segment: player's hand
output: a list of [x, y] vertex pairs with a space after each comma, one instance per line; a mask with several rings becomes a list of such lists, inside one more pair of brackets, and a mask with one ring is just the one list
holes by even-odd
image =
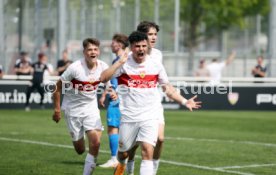
[[61, 112], [60, 111], [58, 112], [55, 111], [52, 117], [53, 120], [57, 123], [60, 121], [61, 117]]
[[99, 100], [100, 105], [103, 107], [105, 107], [104, 101], [105, 103], [105, 97], [106, 99], [105, 95], [102, 95], [100, 99]]
[[119, 62], [122, 64], [124, 64], [128, 59], [129, 50], [128, 47], [127, 47], [124, 52], [122, 56], [120, 57]]
[[193, 111], [193, 109], [199, 109], [201, 107], [201, 103], [203, 102], [199, 101], [195, 101], [195, 100], [197, 97], [197, 95], [194, 96], [187, 101], [186, 106], [190, 111]]
[[111, 89], [108, 89], [108, 93], [109, 93], [111, 99], [114, 101], [118, 99], [118, 95], [117, 94], [113, 88], [109, 88]]

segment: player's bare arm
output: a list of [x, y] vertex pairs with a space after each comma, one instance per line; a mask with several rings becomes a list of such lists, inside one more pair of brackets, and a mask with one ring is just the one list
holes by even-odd
[[194, 100], [198, 97], [196, 95], [189, 99], [188, 100], [179, 94], [175, 88], [170, 84], [161, 85], [163, 90], [169, 98], [181, 104], [182, 105], [186, 106], [190, 111], [193, 111], [193, 109], [199, 109], [201, 106], [201, 101], [196, 101]]
[[100, 105], [103, 107], [105, 107], [105, 104], [104, 104], [106, 97], [107, 93], [107, 89], [105, 89], [101, 96], [101, 98], [99, 100]]
[[232, 52], [229, 56], [226, 61], [226, 65], [228, 65], [235, 59], [236, 55], [236, 51], [232, 51]]
[[105, 83], [111, 79], [113, 74], [115, 73], [117, 69], [118, 69], [127, 61], [128, 57], [128, 52], [129, 52], [128, 48], [126, 48], [124, 53], [117, 62], [116, 62], [107, 69], [101, 73], [100, 80], [101, 82]]
[[56, 84], [56, 90], [53, 94], [54, 111], [54, 113], [52, 117], [53, 121], [54, 120], [57, 124], [61, 118], [60, 102], [60, 99], [62, 87], [62, 82], [63, 81], [59, 80], [58, 81]]

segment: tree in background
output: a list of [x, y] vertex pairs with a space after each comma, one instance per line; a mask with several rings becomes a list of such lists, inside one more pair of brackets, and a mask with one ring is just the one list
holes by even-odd
[[[185, 31], [184, 46], [188, 49], [189, 53], [188, 68], [191, 73], [193, 66], [194, 53], [198, 46], [202, 41], [210, 38], [215, 34], [220, 34], [224, 31], [228, 30], [230, 27], [237, 26], [241, 28], [246, 28], [245, 17], [255, 16], [259, 14], [264, 15], [268, 14], [270, 8], [269, 5], [269, 0], [191, 0], [181, 0], [181, 19], [185, 24]], [[205, 24], [205, 29], [204, 34], [200, 29], [200, 25]]]

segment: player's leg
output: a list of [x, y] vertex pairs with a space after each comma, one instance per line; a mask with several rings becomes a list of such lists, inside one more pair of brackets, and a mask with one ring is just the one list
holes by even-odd
[[137, 142], [139, 141], [141, 144], [142, 156], [142, 160], [140, 168], [140, 175], [152, 175], [153, 173], [153, 157], [154, 147], [156, 143], [158, 134], [158, 121], [156, 120], [147, 120], [149, 121], [145, 121], [141, 122], [138, 135], [137, 136]]
[[136, 143], [137, 133], [138, 135], [139, 129], [139, 125], [140, 124], [132, 122], [134, 123], [122, 123], [120, 124], [119, 135], [119, 144], [118, 159], [119, 163], [115, 170], [114, 175], [123, 175], [126, 168], [126, 166], [128, 155], [128, 151], [132, 149], [132, 148]]
[[84, 131], [83, 124], [82, 125], [83, 120], [83, 117], [77, 117], [70, 113], [70, 110], [64, 110], [64, 119], [65, 119], [68, 131], [70, 134], [75, 151], [80, 155], [84, 153], [85, 151]]
[[91, 131], [86, 131], [87, 136], [89, 144], [89, 153], [94, 156], [96, 157], [98, 154], [100, 146], [100, 140], [102, 133], [102, 131], [100, 130], [89, 130]]
[[109, 168], [113, 168], [117, 166], [118, 164], [117, 157], [116, 157], [117, 155], [119, 143], [119, 133], [120, 117], [121, 115], [119, 110], [119, 106], [112, 106], [112, 104], [110, 104], [107, 110], [107, 121], [108, 131], [109, 145], [111, 153], [111, 158], [105, 163], [101, 165], [100, 166], [100, 167]]
[[144, 142], [142, 142], [141, 145], [141, 153], [142, 159], [140, 167], [140, 175], [152, 175], [153, 173], [153, 160], [152, 162], [154, 148], [152, 144]]
[[91, 131], [86, 131], [87, 136], [89, 144], [89, 150], [85, 159], [84, 169], [83, 171], [83, 175], [91, 175], [93, 172], [96, 166], [97, 158], [99, 152], [100, 144], [100, 140], [102, 131], [100, 130], [89, 130]]
[[76, 117], [70, 116], [70, 112], [66, 111], [64, 111], [65, 117], [63, 118], [65, 118], [68, 130], [71, 136], [73, 145], [76, 152], [80, 155], [84, 153], [85, 151], [84, 131], [82, 124], [82, 120], [84, 119], [80, 117]]
[[160, 158], [163, 146], [164, 140], [164, 132], [165, 124], [163, 123], [159, 123], [158, 133], [158, 137], [156, 145], [154, 149], [153, 157], [153, 161], [154, 171], [153, 175], [157, 174], [158, 169], [160, 160]]
[[73, 141], [73, 145], [76, 152], [80, 155], [84, 153], [85, 151], [85, 144], [84, 137], [80, 138], [79, 140], [75, 141]]
[[124, 175], [124, 172], [126, 168], [126, 166], [128, 155], [127, 151], [122, 152], [120, 151], [119, 150], [117, 157], [119, 162], [117, 166], [114, 171], [114, 175]]
[[88, 116], [83, 118], [83, 122], [82, 123], [88, 139], [89, 146], [89, 150], [86, 157], [84, 166], [83, 175], [91, 175], [93, 172], [96, 166], [97, 158], [100, 146], [100, 140], [102, 132], [102, 125], [100, 117], [99, 112], [92, 115], [88, 115]]
[[126, 169], [127, 175], [134, 175], [135, 161], [135, 157], [136, 151], [139, 145], [138, 144], [136, 145], [129, 151], [128, 152], [129, 156]]
[[43, 104], [44, 96], [44, 87], [43, 86], [39, 84], [38, 86], [37, 84], [37, 89], [41, 97], [40, 102], [41, 109], [42, 108], [44, 108]]
[[108, 126], [108, 131], [109, 145], [111, 153], [111, 158], [105, 163], [101, 165], [100, 166], [100, 167], [107, 168], [115, 168], [118, 164], [117, 155], [119, 143], [119, 129], [115, 127], [111, 126]]
[[25, 109], [26, 111], [30, 111], [29, 102], [31, 94], [34, 90], [34, 86], [32, 85], [33, 86], [28, 86], [26, 94], [26, 98]]
[[115, 127], [109, 126], [108, 128], [109, 144], [111, 152], [111, 158], [113, 159], [115, 158], [116, 160], [117, 151], [118, 153], [119, 139], [119, 129]]

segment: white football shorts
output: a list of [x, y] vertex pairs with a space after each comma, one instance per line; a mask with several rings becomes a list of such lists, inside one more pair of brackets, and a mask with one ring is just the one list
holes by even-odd
[[119, 143], [119, 150], [120, 152], [124, 152], [129, 150], [138, 142], [145, 142], [150, 144], [154, 146], [156, 145], [158, 133], [158, 120], [145, 120], [147, 121], [135, 122], [121, 122], [119, 132], [119, 138], [120, 136]]
[[72, 114], [69, 113], [71, 112], [65, 111], [64, 112], [68, 130], [72, 138], [72, 141], [77, 141], [84, 137], [84, 133], [87, 131], [92, 130], [103, 130], [103, 128], [99, 112], [92, 114], [90, 114], [84, 117], [77, 117]]
[[161, 105], [159, 109], [158, 110], [157, 115], [158, 113], [158, 123], [161, 124], [165, 125], [164, 111], [164, 109], [162, 105]]

